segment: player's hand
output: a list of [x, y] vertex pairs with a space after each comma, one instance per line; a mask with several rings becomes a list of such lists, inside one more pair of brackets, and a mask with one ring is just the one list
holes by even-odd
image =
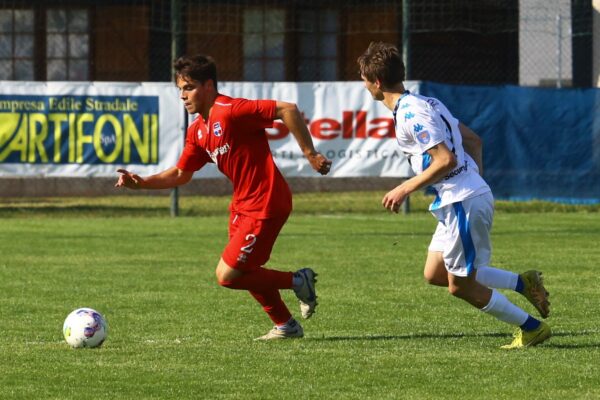
[[326, 175], [330, 172], [332, 161], [328, 159], [318, 152], [314, 152], [306, 156], [313, 169], [318, 172], [322, 175]]
[[410, 193], [401, 185], [394, 189], [389, 192], [383, 197], [382, 202], [383, 207], [397, 214], [401, 205], [406, 198]]
[[116, 184], [115, 183], [115, 187], [126, 187], [132, 189], [138, 189], [141, 187], [140, 185], [143, 180], [139, 175], [130, 172], [124, 169], [118, 169], [117, 171], [120, 175]]

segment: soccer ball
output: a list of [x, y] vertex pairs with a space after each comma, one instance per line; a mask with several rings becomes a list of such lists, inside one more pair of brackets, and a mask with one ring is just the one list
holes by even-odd
[[91, 348], [101, 346], [108, 334], [108, 324], [102, 315], [93, 309], [89, 308], [79, 308], [70, 313], [64, 321], [63, 332], [66, 341], [72, 348], [80, 348], [87, 347]]

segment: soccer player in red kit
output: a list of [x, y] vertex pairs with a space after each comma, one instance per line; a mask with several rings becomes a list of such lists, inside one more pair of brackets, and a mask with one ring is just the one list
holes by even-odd
[[216, 268], [216, 274], [219, 285], [232, 289], [247, 290], [262, 306], [275, 325], [267, 334], [256, 339], [267, 340], [303, 337], [303, 328], [292, 316], [279, 294], [279, 289], [293, 289], [300, 302], [301, 316], [310, 319], [316, 307], [315, 272], [307, 267], [292, 273], [264, 268], [276, 239], [292, 209], [291, 193], [285, 180], [273, 161], [265, 129], [272, 126], [274, 120], [281, 119], [293, 135], [313, 169], [323, 175], [329, 172], [332, 162], [316, 151], [303, 117], [295, 104], [271, 100], [253, 100], [227, 97], [217, 91], [217, 69], [214, 61], [210, 56], [198, 55], [181, 57], [175, 63], [176, 83], [188, 114], [199, 114], [187, 131], [185, 146], [177, 165], [154, 175], [143, 177], [122, 169], [116, 186], [134, 189], [161, 189], [172, 188], [189, 182], [193, 174], [207, 163], [215, 163], [219, 170], [232, 181], [234, 193], [230, 206], [229, 241]]

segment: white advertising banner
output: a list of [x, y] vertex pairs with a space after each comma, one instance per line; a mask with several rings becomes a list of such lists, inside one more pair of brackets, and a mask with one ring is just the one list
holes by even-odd
[[185, 126], [185, 119], [176, 88], [171, 83], [167, 83], [39, 82], [0, 82], [0, 177], [31, 176], [70, 177], [92, 177], [115, 176], [117, 168], [127, 168], [143, 175], [157, 172], [175, 164], [183, 147], [183, 130]]
[[[0, 177], [21, 176], [54, 176], [97, 177], [114, 176], [117, 168], [129, 169], [141, 175], [153, 174], [175, 165], [182, 150], [185, 122], [184, 111], [173, 83], [141, 83], [1, 82], [0, 87]], [[412, 174], [407, 161], [395, 143], [392, 113], [379, 102], [374, 101], [361, 82], [313, 82], [303, 83], [281, 82], [220, 82], [219, 91], [225, 95], [255, 99], [272, 99], [296, 103], [306, 119], [317, 150], [333, 161], [331, 177], [406, 177]], [[268, 130], [273, 157], [285, 176], [304, 177], [318, 177], [303, 157], [293, 136], [281, 121], [275, 121], [273, 128]], [[208, 165], [195, 174], [196, 178], [222, 176], [213, 165]], [[418, 82], [407, 82], [407, 89], [418, 93]]]
[[[268, 98], [296, 103], [306, 118], [316, 149], [333, 161], [330, 177], [365, 177], [369, 176], [390, 177], [405, 177], [413, 175], [408, 162], [396, 144], [392, 117], [392, 113], [379, 102], [374, 101], [362, 82], [250, 83], [228, 82], [221, 85], [220, 92], [235, 97], [258, 98]], [[271, 149], [277, 164], [286, 176], [314, 177], [315, 173], [302, 155], [297, 144], [292, 135], [280, 121], [276, 121], [274, 128], [269, 131]], [[418, 82], [407, 82], [407, 89], [415, 92], [418, 88]]]

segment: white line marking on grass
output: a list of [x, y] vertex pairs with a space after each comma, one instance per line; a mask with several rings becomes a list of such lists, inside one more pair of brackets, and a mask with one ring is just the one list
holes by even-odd
[[185, 338], [165, 339], [150, 339], [144, 340], [144, 343], [149, 344], [180, 344], [187, 341], [191, 341], [193, 339], [190, 337], [183, 337]]
[[319, 214], [314, 216], [318, 218], [331, 219], [338, 219], [361, 220], [378, 221], [389, 222], [398, 222], [393, 220], [388, 217], [378, 217], [366, 215], [347, 215], [325, 214]]

